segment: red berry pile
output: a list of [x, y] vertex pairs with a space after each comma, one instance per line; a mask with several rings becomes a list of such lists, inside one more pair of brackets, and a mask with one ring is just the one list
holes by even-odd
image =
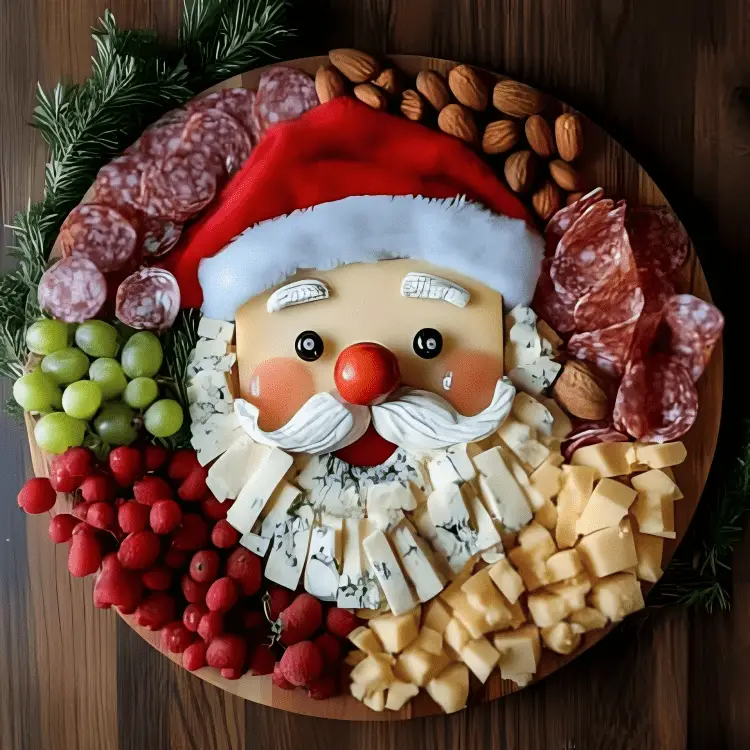
[[100, 608], [116, 607], [121, 613], [131, 615], [139, 626], [160, 632], [161, 648], [182, 655], [183, 664], [190, 672], [205, 666], [217, 668], [226, 679], [239, 679], [244, 673], [270, 674], [275, 685], [284, 689], [305, 688], [312, 699], [323, 699], [338, 693], [347, 634], [360, 623], [351, 612], [333, 607], [326, 609], [315, 597], [273, 586], [263, 593], [262, 560], [239, 544], [239, 535], [225, 520], [232, 501], [219, 503], [206, 487], [207, 472], [191, 449], [170, 453], [158, 446], [113, 448], [106, 463], [98, 463], [88, 448], [74, 447], [54, 459], [49, 478], [31, 478], [18, 495], [19, 506], [29, 513], [46, 513], [55, 506], [58, 492], [73, 494], [73, 507], [50, 518], [49, 535], [54, 543], [68, 543], [68, 569], [73, 576], [81, 577], [95, 574], [94, 605]]

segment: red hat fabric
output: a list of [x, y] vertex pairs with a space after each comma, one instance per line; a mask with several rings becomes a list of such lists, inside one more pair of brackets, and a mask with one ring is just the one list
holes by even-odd
[[501, 183], [487, 164], [459, 140], [398, 117], [374, 110], [350, 98], [342, 97], [308, 111], [299, 118], [273, 127], [203, 217], [187, 231], [179, 247], [165, 261], [164, 266], [174, 274], [180, 286], [183, 307], [200, 307], [204, 299], [198, 277], [200, 260], [214, 256], [242, 232], [258, 223], [303, 209], [353, 196], [410, 195], [444, 199], [464, 196], [499, 214], [532, 224], [530, 215], [520, 201]]

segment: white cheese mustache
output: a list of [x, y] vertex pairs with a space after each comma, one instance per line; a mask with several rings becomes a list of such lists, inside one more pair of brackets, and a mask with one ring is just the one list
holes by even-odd
[[355, 405], [343, 402], [332, 393], [319, 393], [308, 400], [285, 425], [275, 431], [265, 432], [258, 425], [259, 409], [243, 399], [235, 399], [235, 412], [244, 431], [257, 442], [291, 452], [299, 452], [315, 455], [333, 452], [353, 443], [364, 434], [371, 421], [381, 437], [409, 451], [417, 453], [443, 448], [459, 443], [473, 442], [487, 437], [498, 429], [510, 412], [516, 390], [506, 377], [497, 381], [491, 404], [481, 412], [473, 416], [462, 416], [444, 398], [425, 390], [401, 388], [386, 402], [370, 407]]

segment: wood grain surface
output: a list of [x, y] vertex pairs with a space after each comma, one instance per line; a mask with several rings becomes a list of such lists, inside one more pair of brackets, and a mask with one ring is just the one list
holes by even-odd
[[[627, 624], [561, 672], [521, 693], [458, 715], [388, 725], [333, 722], [290, 715], [238, 700], [177, 669], [124, 625], [90, 607], [88, 586], [67, 576], [63, 552], [47, 542], [45, 518], [27, 520], [15, 509], [14, 494], [26, 470], [23, 433], [5, 420], [2, 425], [3, 500], [0, 515], [0, 748], [314, 748], [318, 747], [555, 748], [744, 748], [750, 746], [750, 724], [745, 687], [749, 671], [750, 555], [746, 545], [735, 555], [733, 612], [711, 616], [669, 609]], [[736, 417], [742, 415], [742, 370], [730, 344], [742, 341], [731, 322], [741, 319], [750, 237], [746, 215], [750, 142], [747, 87], [750, 74], [749, 10], [741, 0], [630, 2], [619, 0], [411, 1], [306, 2], [296, 24], [304, 31], [298, 44], [283, 54], [288, 58], [350, 43], [377, 52], [423, 53], [474, 62], [521, 78], [557, 94], [606, 127], [645, 165], [689, 227], [716, 299], [728, 315], [728, 403], [722, 447], [730, 451]], [[37, 137], [25, 125], [33, 104], [33, 81], [50, 84], [62, 76], [80, 78], [88, 72], [88, 26], [107, 3], [91, 0], [0, 0], [0, 124], [2, 213], [4, 221], [32, 195], [39, 195], [44, 155]], [[175, 0], [140, 2], [109, 2], [121, 23], [173, 29], [180, 13]], [[716, 497], [711, 484], [705, 501]]]

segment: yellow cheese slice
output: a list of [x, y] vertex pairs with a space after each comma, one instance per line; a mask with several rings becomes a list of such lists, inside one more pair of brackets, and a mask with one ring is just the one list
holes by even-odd
[[630, 444], [626, 442], [609, 442], [579, 448], [573, 455], [571, 461], [572, 465], [589, 466], [595, 468], [601, 477], [609, 477], [626, 475], [631, 472], [631, 464], [628, 458]]
[[618, 526], [605, 528], [597, 531], [582, 538], [576, 548], [586, 568], [593, 576], [601, 578], [637, 566], [637, 558], [631, 525], [629, 519], [624, 519]]
[[597, 484], [576, 524], [576, 532], [582, 536], [604, 528], [617, 525], [626, 514], [636, 498], [636, 491], [620, 482], [607, 478], [603, 478]]

